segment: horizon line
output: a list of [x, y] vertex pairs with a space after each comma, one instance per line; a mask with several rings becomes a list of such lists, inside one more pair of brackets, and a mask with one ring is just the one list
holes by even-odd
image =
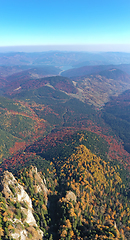
[[0, 52], [36, 52], [55, 51], [64, 51], [71, 52], [69, 51], [76, 52], [96, 52], [94, 53], [103, 52], [119, 52], [130, 53], [130, 44], [81, 44], [51, 44], [47, 45], [16, 45], [4, 46], [0, 46]]

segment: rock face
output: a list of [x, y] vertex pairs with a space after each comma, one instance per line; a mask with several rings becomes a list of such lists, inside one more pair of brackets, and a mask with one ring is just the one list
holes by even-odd
[[76, 195], [71, 191], [67, 191], [65, 198], [66, 200], [70, 201], [71, 200], [75, 202], [76, 202]]
[[37, 183], [35, 187], [35, 191], [40, 192], [42, 191], [47, 195], [48, 190], [45, 185], [46, 184], [46, 180], [44, 178], [43, 181], [40, 175], [37, 171], [37, 168], [33, 166], [32, 165], [29, 172], [29, 176], [32, 177], [34, 176], [35, 178], [36, 183]]
[[[9, 220], [12, 222], [12, 226], [14, 227], [14, 232], [10, 231], [10, 236], [15, 239], [18, 240], [16, 239], [26, 240], [31, 238], [33, 240], [35, 239], [40, 240], [43, 238], [43, 233], [39, 228], [36, 223], [36, 221], [33, 215], [32, 201], [24, 189], [17, 181], [13, 175], [13, 174], [7, 171], [5, 171], [2, 178], [1, 184], [2, 190], [3, 195], [4, 193], [5, 198], [9, 204], [7, 204], [7, 209], [10, 213], [10, 217], [11, 216]], [[37, 173], [37, 178], [40, 177]], [[41, 188], [44, 186], [40, 186]], [[47, 189], [43, 189], [46, 190], [47, 192]], [[34, 170], [37, 171], [37, 169]]]

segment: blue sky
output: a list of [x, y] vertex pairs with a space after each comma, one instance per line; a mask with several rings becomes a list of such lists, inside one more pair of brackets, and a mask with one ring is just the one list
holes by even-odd
[[[68, 0], [61, 0], [63, 1], [55, 0], [0, 0], [0, 47], [13, 46], [36, 46], [49, 45], [48, 49], [50, 50], [56, 47], [60, 49], [70, 48], [74, 49], [78, 45], [81, 50], [84, 46], [88, 46], [88, 49], [95, 51], [102, 49], [103, 50], [112, 50], [118, 51], [118, 49], [122, 51], [130, 51], [130, 0]], [[62, 47], [64, 44], [66, 47]]]

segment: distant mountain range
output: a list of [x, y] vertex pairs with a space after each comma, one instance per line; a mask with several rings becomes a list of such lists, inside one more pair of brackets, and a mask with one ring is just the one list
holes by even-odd
[[[28, 75], [30, 74], [30, 77], [35, 78], [43, 77], [49, 75], [58, 75], [61, 70], [59, 68], [52, 66], [30, 66], [32, 65], [26, 66], [21, 66], [23, 65], [19, 66], [18, 65], [14, 66], [0, 66], [0, 69], [1, 77], [5, 77], [12, 76], [13, 80], [15, 79], [15, 73], [16, 75], [16, 79], [21, 73], [23, 75], [21, 76]], [[19, 75], [17, 75], [18, 73]]]
[[1, 66], [5, 65], [7, 66], [24, 65], [22, 66], [29, 65], [45, 65], [62, 66], [79, 67], [87, 65], [96, 65], [125, 64], [130, 64], [130, 53], [110, 52], [93, 53], [89, 52], [80, 52], [54, 51], [50, 51], [48, 52], [44, 52], [28, 53], [20, 52], [0, 53], [0, 64]]

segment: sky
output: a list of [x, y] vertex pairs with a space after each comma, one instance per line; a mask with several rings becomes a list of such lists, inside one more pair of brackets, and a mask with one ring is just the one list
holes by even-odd
[[10, 51], [16, 49], [20, 51], [31, 51], [54, 50], [63, 50], [108, 51], [119, 51], [130, 52], [130, 0], [64, 0], [0, 0], [0, 50]]

